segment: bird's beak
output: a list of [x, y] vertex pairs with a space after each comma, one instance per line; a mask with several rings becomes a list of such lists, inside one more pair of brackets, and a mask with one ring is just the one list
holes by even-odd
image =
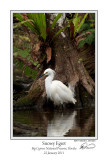
[[38, 78], [40, 78], [48, 73], [44, 73]]

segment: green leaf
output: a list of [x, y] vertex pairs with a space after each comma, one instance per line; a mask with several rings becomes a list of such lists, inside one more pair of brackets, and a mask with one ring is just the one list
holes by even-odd
[[51, 28], [52, 30], [55, 26], [58, 20], [59, 20], [63, 13], [58, 13], [58, 14], [54, 20], [51, 26]]
[[27, 76], [31, 76], [32, 69], [30, 67], [26, 66], [24, 70], [24, 72]]
[[27, 13], [28, 18], [31, 20], [32, 20], [33, 25], [35, 29], [36, 30], [38, 35], [40, 35], [39, 22], [39, 18], [38, 14], [40, 13]]
[[[38, 34], [38, 32], [35, 28], [30, 22], [31, 21], [32, 21], [32, 19], [30, 20], [26, 20], [26, 22], [24, 22], [24, 26], [25, 25], [29, 28], [34, 32]], [[24, 21], [23, 16], [21, 13], [14, 13], [14, 15], [19, 21], [23, 22]]]
[[86, 13], [83, 18], [78, 27], [76, 32], [78, 33], [80, 29], [84, 23], [86, 18], [88, 14], [89, 13]]
[[78, 26], [79, 21], [80, 22], [81, 17], [77, 15], [79, 14], [77, 13], [76, 12], [75, 17], [73, 20], [74, 26], [74, 38], [76, 33]]
[[18, 60], [14, 60], [16, 61], [16, 64], [17, 68], [21, 70], [26, 76], [31, 77], [34, 79], [36, 78], [37, 72], [35, 68], [35, 70], [26, 65], [22, 62]]
[[34, 25], [36, 30], [37, 30], [37, 34], [43, 38], [45, 41], [46, 39], [46, 35], [47, 37], [46, 30], [46, 20], [45, 13], [29, 13], [27, 14], [28, 16], [32, 21], [33, 25]]
[[[29, 21], [25, 23], [26, 26], [34, 32], [38, 34], [39, 36], [39, 33], [37, 29], [36, 29], [34, 25], [32, 25]], [[30, 21], [31, 21], [31, 20], [30, 19]]]
[[95, 21], [95, 13], [90, 13], [91, 16], [94, 21]]
[[81, 57], [78, 61], [78, 64], [80, 64], [82, 60], [82, 59]]
[[92, 45], [90, 44], [95, 44], [95, 27], [94, 29], [90, 29], [85, 31], [86, 32], [82, 32], [82, 33], [91, 32], [91, 34], [87, 34], [87, 35], [83, 37], [84, 39], [80, 41], [79, 45], [78, 43], [78, 48], [80, 48], [84, 46], [85, 44]]
[[46, 20], [45, 13], [34, 13], [34, 21], [36, 29], [39, 31], [39, 35], [45, 40], [46, 40], [46, 35], [47, 37], [46, 30]]
[[23, 62], [22, 62], [18, 60], [17, 61], [16, 66], [20, 69], [22, 69], [24, 65]]
[[61, 29], [54, 35], [53, 39], [66, 29], [68, 26], [69, 28], [69, 22], [65, 27]]
[[37, 74], [37, 72], [36, 71], [32, 69], [32, 78], [35, 79]]
[[13, 24], [13, 29], [20, 27], [21, 25], [27, 22], [27, 19], [26, 21], [22, 21], [14, 25]]
[[84, 46], [85, 42], [83, 39], [82, 41], [80, 41], [79, 45], [78, 43], [78, 48], [82, 48]]
[[79, 33], [83, 31], [85, 31], [89, 29], [90, 29], [90, 24], [88, 23], [84, 23], [81, 27], [79, 31]]
[[13, 13], [13, 17], [16, 17], [19, 21], [23, 21], [23, 17], [21, 13]]
[[30, 42], [30, 38], [26, 36], [19, 35], [19, 38], [26, 41]]
[[41, 36], [45, 41], [46, 39], [46, 35], [47, 37], [46, 30], [46, 18], [44, 13], [41, 13], [40, 16], [40, 24]]
[[24, 58], [26, 58], [29, 54], [29, 52], [25, 50], [20, 49], [13, 47], [14, 56], [20, 56]]

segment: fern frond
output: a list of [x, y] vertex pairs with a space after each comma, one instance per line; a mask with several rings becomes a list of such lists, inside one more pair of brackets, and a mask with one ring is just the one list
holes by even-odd
[[[79, 44], [78, 44], [78, 48], [80, 48], [83, 47], [85, 44], [91, 45], [91, 44], [95, 44], [95, 29], [90, 29], [85, 32], [83, 32], [83, 33], [89, 32], [90, 34], [87, 34], [83, 37], [83, 39], [79, 42]], [[91, 32], [91, 33], [90, 33]]]

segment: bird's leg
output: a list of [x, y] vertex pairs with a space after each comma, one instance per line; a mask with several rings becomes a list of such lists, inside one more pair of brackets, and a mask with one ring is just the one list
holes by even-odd
[[66, 107], [66, 105], [64, 103], [60, 106], [62, 106], [62, 110], [63, 112]]
[[62, 111], [62, 113], [64, 109], [63, 104], [60, 104], [59, 107], [60, 111]]
[[61, 104], [62, 112], [64, 111], [64, 106], [62, 105]]

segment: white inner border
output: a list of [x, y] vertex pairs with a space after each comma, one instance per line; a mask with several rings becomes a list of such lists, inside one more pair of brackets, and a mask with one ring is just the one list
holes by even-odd
[[[10, 139], [13, 140], [85, 140], [97, 140], [98, 138], [98, 108], [97, 110], [98, 106], [98, 11], [96, 10], [66, 10], [68, 11], [62, 10], [44, 10], [35, 11], [33, 10], [11, 10], [10, 13], [10, 25], [11, 23], [10, 30], [10, 47], [11, 55], [10, 59], [11, 61], [11, 70], [10, 85], [11, 91], [10, 89], [11, 94], [10, 105], [10, 119], [11, 123], [10, 133]], [[95, 13], [95, 137], [13, 137], [13, 13]]]

